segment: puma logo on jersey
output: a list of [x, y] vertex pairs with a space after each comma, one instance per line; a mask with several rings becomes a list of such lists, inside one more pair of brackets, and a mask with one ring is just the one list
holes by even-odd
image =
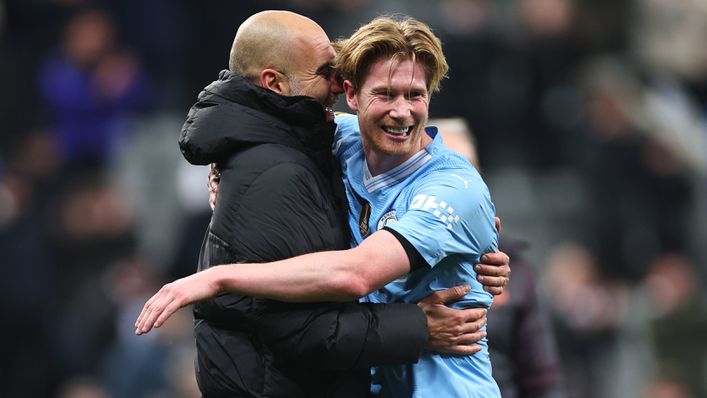
[[445, 223], [448, 229], [452, 229], [453, 224], [459, 222], [459, 216], [454, 214], [454, 208], [443, 201], [438, 202], [436, 196], [420, 194], [414, 197], [411, 202], [410, 209], [418, 209], [430, 212], [444, 223]]
[[469, 183], [473, 181], [471, 180], [466, 180], [460, 176], [456, 174], [451, 173], [450, 175], [457, 178], [463, 182], [465, 186], [466, 189], [470, 188], [469, 187]]

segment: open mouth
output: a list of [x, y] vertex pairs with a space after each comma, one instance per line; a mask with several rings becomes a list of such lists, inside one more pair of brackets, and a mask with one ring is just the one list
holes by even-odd
[[382, 128], [387, 134], [398, 137], [405, 137], [409, 136], [412, 130], [412, 126], [405, 127], [399, 128], [395, 128], [383, 126]]

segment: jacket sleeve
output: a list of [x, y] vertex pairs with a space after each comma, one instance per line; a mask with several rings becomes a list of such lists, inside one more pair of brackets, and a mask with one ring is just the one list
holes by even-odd
[[398, 303], [384, 304], [362, 303], [316, 303], [307, 305], [272, 302], [257, 316], [256, 329], [269, 348], [283, 359], [295, 361], [308, 367], [335, 370], [342, 370], [382, 365], [413, 363], [417, 361], [427, 340], [427, 323], [423, 312], [414, 304]]
[[[248, 298], [253, 306], [248, 310], [241, 305], [225, 305], [238, 313], [232, 316], [247, 318], [262, 342], [280, 358], [294, 360], [309, 367], [331, 369], [365, 368], [375, 365], [411, 363], [417, 360], [427, 340], [427, 323], [423, 312], [414, 304], [324, 303], [296, 304]], [[230, 186], [228, 172], [222, 172], [218, 203], [210, 229], [235, 252], [250, 262], [273, 261], [319, 250], [343, 248], [343, 239], [332, 239], [332, 234], [342, 231], [321, 181], [308, 169], [298, 163], [283, 163], [269, 169], [253, 178], [251, 183]], [[227, 295], [216, 299], [222, 303], [243, 303], [237, 296]]]

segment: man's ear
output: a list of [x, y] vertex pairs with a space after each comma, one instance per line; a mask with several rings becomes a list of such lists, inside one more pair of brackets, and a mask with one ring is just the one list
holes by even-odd
[[357, 112], [359, 110], [357, 97], [352, 82], [349, 80], [343, 80], [343, 88], [345, 95], [347, 104], [352, 111]]
[[289, 90], [289, 86], [285, 80], [285, 76], [281, 73], [271, 68], [267, 68], [262, 70], [259, 75], [259, 80], [260, 86], [281, 95], [290, 95]]

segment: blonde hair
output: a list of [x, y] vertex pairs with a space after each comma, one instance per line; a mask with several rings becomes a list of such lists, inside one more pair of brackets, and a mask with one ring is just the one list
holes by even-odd
[[379, 17], [360, 28], [349, 38], [340, 40], [334, 43], [337, 54], [334, 63], [334, 67], [343, 78], [351, 81], [357, 91], [367, 75], [372, 64], [384, 57], [399, 60], [410, 58], [414, 62], [418, 62], [424, 67], [428, 93], [438, 91], [441, 80], [447, 76], [448, 66], [442, 50], [441, 42], [426, 24], [409, 17], [399, 20], [388, 17]]

